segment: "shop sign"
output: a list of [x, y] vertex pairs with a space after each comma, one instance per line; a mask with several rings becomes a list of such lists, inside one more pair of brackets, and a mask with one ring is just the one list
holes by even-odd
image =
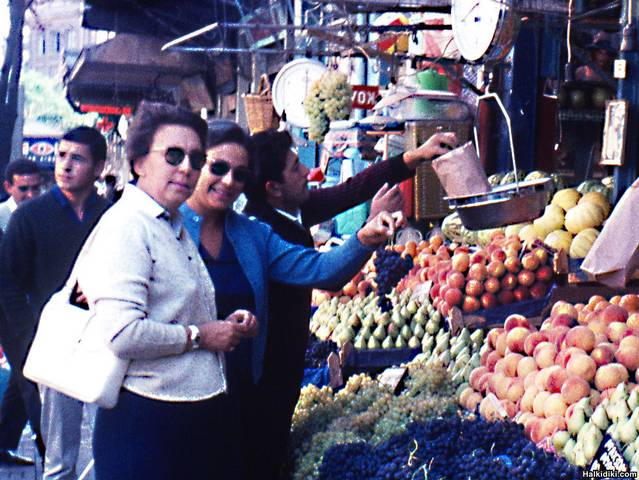
[[55, 148], [58, 142], [58, 138], [48, 137], [24, 137], [22, 147], [22, 156], [37, 162], [47, 164], [52, 164], [55, 159]]
[[397, 391], [405, 377], [407, 372], [407, 368], [403, 367], [394, 367], [386, 369], [382, 374], [379, 375], [378, 380], [381, 385], [388, 385], [394, 393]]
[[125, 115], [130, 116], [132, 113], [132, 108], [127, 106], [123, 107], [112, 106], [104, 105], [82, 104], [80, 107], [80, 109], [83, 113], [94, 112], [104, 115]]
[[[629, 472], [630, 470], [628, 464], [623, 456], [617, 443], [609, 434], [605, 434], [593, 461], [590, 466], [589, 471], [623, 472]], [[583, 478], [596, 478], [598, 477], [588, 475], [588, 472], [584, 472]]]
[[373, 86], [355, 85], [351, 87], [353, 91], [352, 98], [352, 104], [353, 108], [358, 108], [367, 110], [371, 110], [377, 102], [377, 98], [379, 94], [379, 86]]

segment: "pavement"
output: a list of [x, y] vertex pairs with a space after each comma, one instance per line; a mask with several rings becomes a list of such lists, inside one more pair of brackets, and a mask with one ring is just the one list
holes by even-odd
[[[42, 479], [43, 470], [42, 467], [42, 460], [37, 451], [30, 428], [27, 426], [23, 433], [18, 450], [20, 454], [28, 457], [37, 459], [34, 466], [24, 467], [9, 467], [0, 465], [0, 480], [38, 480]], [[80, 452], [76, 471], [79, 477], [92, 459], [91, 444], [93, 418], [95, 414], [95, 407], [91, 406], [85, 409], [82, 427], [82, 435]], [[84, 480], [94, 480], [94, 475], [92, 470], [84, 477]]]

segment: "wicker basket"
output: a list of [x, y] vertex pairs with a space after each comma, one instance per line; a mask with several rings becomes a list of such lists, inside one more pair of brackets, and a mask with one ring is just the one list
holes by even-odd
[[266, 74], [263, 74], [260, 78], [260, 80], [257, 92], [253, 94], [242, 94], [244, 102], [245, 111], [250, 132], [253, 134], [276, 127], [278, 119], [273, 106], [270, 83]]

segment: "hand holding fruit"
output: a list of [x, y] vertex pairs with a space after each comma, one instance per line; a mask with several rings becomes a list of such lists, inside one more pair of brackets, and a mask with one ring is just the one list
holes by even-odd
[[457, 144], [457, 135], [453, 132], [438, 132], [431, 136], [426, 142], [416, 149], [405, 152], [403, 158], [406, 167], [412, 170], [419, 166], [423, 161], [432, 159], [434, 156], [443, 155], [450, 150], [446, 147], [454, 148]]
[[397, 229], [405, 224], [405, 218], [401, 212], [397, 212], [391, 213], [384, 211], [376, 215], [373, 219], [368, 221], [357, 233], [357, 237], [362, 244], [369, 247], [374, 247], [384, 242], [395, 234]]

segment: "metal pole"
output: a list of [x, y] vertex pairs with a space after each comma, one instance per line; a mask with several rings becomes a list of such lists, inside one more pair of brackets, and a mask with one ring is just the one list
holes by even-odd
[[[629, 51], [620, 51], [620, 58], [626, 61], [626, 77], [619, 80], [617, 90], [617, 98], [629, 100], [629, 108], [626, 121], [626, 142], [624, 154], [624, 166], [614, 168], [615, 188], [613, 194], [614, 200], [618, 199], [621, 195], [633, 182], [637, 176], [637, 160], [639, 156], [639, 137], [634, 134], [639, 128], [639, 53], [636, 48], [630, 48]], [[624, 25], [633, 24], [637, 26], [639, 10], [639, 0], [625, 0], [622, 4], [620, 24]]]

